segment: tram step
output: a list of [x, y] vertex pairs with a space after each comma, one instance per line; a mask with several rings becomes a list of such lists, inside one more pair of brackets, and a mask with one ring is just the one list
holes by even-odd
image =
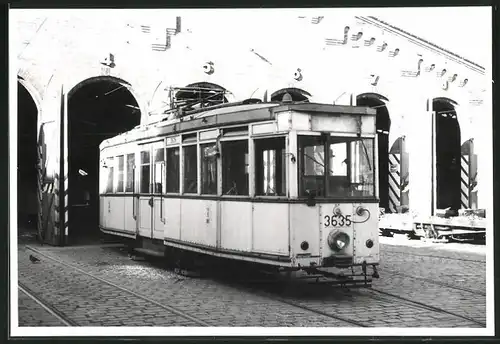
[[155, 250], [143, 248], [135, 248], [134, 251], [150, 256], [163, 257], [164, 257], [164, 253], [163, 252], [159, 252]]

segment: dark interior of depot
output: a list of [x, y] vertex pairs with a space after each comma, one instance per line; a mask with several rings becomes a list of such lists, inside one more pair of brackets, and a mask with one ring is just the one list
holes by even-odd
[[[389, 177], [388, 173], [389, 169], [389, 159], [388, 155], [389, 149], [389, 134], [391, 122], [389, 114], [384, 102], [380, 98], [378, 95], [358, 95], [356, 104], [359, 106], [367, 106], [376, 109], [376, 127], [378, 139], [378, 156], [379, 160], [378, 164], [379, 178], [379, 188], [380, 208], [384, 208], [386, 213], [390, 212], [389, 201]], [[384, 173], [381, 171], [387, 171]]]
[[68, 96], [68, 130], [69, 150], [68, 155], [69, 191], [69, 219], [67, 219], [70, 230], [69, 237], [71, 241], [83, 237], [97, 236], [99, 232], [98, 226], [99, 212], [99, 145], [104, 140], [131, 129], [140, 124], [140, 112], [136, 100], [125, 86], [117, 82], [108, 80], [95, 80], [74, 89]]
[[436, 113], [436, 117], [435, 128], [436, 136], [435, 140], [436, 144], [436, 203], [437, 209], [445, 209], [450, 208], [456, 211], [460, 210], [460, 181], [461, 175], [460, 168], [461, 156], [460, 129], [454, 106], [448, 100], [442, 99], [435, 99], [433, 102], [433, 109]]
[[37, 170], [36, 166], [37, 162], [37, 107], [32, 97], [25, 87], [18, 82], [18, 150], [17, 155], [18, 165], [18, 171], [17, 192], [18, 198], [17, 202], [18, 210], [18, 225], [20, 230], [33, 230], [37, 228], [37, 214], [38, 210], [37, 193]]

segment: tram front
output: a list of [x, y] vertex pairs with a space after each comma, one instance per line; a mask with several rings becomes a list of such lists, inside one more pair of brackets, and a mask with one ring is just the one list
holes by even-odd
[[349, 276], [366, 281], [367, 275], [378, 277], [376, 267], [379, 261], [378, 222], [377, 159], [375, 110], [363, 107], [322, 106], [291, 109], [285, 113], [288, 119], [290, 150], [297, 153], [297, 158], [290, 162], [290, 171], [294, 171], [290, 177], [290, 199], [297, 199], [291, 205], [290, 217], [291, 251], [295, 265], [305, 270], [325, 270], [332, 271], [333, 276]]

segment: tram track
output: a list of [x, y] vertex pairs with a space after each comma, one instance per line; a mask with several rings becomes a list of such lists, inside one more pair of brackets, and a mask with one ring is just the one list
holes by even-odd
[[422, 257], [452, 260], [468, 262], [480, 263], [484, 264], [487, 262], [483, 260], [455, 257], [444, 256], [434, 255], [429, 255], [413, 253], [404, 251], [393, 250], [389, 250], [384, 253], [394, 253], [413, 256]]
[[397, 275], [414, 279], [419, 280], [436, 285], [466, 292], [477, 295], [486, 296], [486, 292], [484, 292], [480, 290], [467, 288], [454, 285], [444, 282], [437, 281], [430, 278], [419, 276], [412, 275], [398, 272], [387, 269], [384, 268], [384, 271], [389, 273], [392, 275]]
[[[252, 279], [234, 279], [235, 275], [227, 271], [221, 276], [207, 276], [210, 280], [219, 281], [223, 280], [226, 285], [247, 291], [255, 295], [299, 309], [305, 312], [304, 317], [308, 314], [329, 318], [341, 323], [340, 325], [347, 327], [373, 327], [372, 320], [366, 321], [362, 319], [357, 319], [349, 313], [345, 313], [335, 311], [334, 302], [330, 308], [328, 300], [322, 303], [320, 299], [313, 300], [310, 304], [308, 299], [297, 300], [293, 297], [285, 296], [280, 295], [267, 287], [257, 286], [252, 281]], [[484, 327], [485, 323], [447, 310], [432, 306], [383, 291], [375, 288], [370, 289], [363, 289], [359, 296], [364, 296], [377, 301], [373, 306], [376, 308], [382, 305], [386, 308], [403, 308], [408, 306], [436, 313], [440, 313], [459, 318]], [[187, 315], [185, 311], [179, 309], [173, 306], [163, 304], [138, 293], [123, 287], [105, 279], [88, 272], [76, 266], [53, 257], [50, 255], [30, 247], [30, 250], [47, 259], [104, 283], [141, 299], [152, 303], [162, 308], [202, 326], [212, 326], [204, 321], [195, 317]], [[276, 280], [271, 279], [265, 281], [267, 286], [274, 285], [279, 285]], [[357, 307], [353, 305], [354, 309]]]
[[80, 326], [76, 322], [72, 320], [68, 317], [62, 312], [58, 310], [55, 306], [45, 300], [20, 281], [18, 283], [18, 289], [27, 296], [35, 302], [42, 308], [49, 313], [59, 321], [65, 326], [69, 327], [73, 327]]
[[[144, 300], [152, 303], [167, 310], [192, 321], [202, 326], [212, 326], [204, 321], [188, 315], [175, 307], [163, 304], [114, 283], [105, 279], [88, 272], [78, 267], [60, 260], [29, 246], [28, 249], [34, 252], [42, 257], [50, 260], [58, 264], [100, 281]], [[340, 321], [346, 324], [345, 326], [368, 327], [370, 326], [354, 319], [349, 318], [328, 313], [303, 304], [274, 295], [272, 293], [246, 286], [248, 285], [243, 286], [239, 283], [234, 281], [227, 284], [232, 284], [240, 289], [245, 289], [253, 294], [264, 298], [282, 303], [302, 310], [317, 315]]]
[[[270, 292], [254, 287], [249, 286], [249, 284], [258, 284], [263, 282], [269, 285], [280, 283], [280, 280], [274, 280], [268, 275], [261, 276], [262, 278], [253, 279], [251, 278], [237, 279], [239, 278], [234, 279], [235, 275], [230, 270], [224, 270], [221, 277], [220, 272], [212, 271], [212, 275], [204, 276], [214, 281], [219, 282], [223, 280], [225, 284], [240, 289], [250, 292], [255, 295], [300, 309], [314, 314], [346, 323], [346, 326], [351, 325], [359, 327], [370, 327], [370, 326], [354, 319], [337, 315], [334, 315], [299, 303], [276, 295]], [[150, 264], [157, 265], [153, 262], [149, 261]]]
[[206, 327], [210, 326], [207, 322], [187, 314], [183, 311], [173, 306], [164, 304], [126, 288], [118, 285], [110, 281], [103, 278], [97, 276], [82, 269], [78, 267], [60, 260], [49, 255], [32, 247], [26, 247], [30, 250], [34, 252], [38, 255], [50, 260], [57, 264], [61, 265], [78, 272], [79, 273], [87, 276], [106, 284], [112, 287], [134, 296], [134, 297], [138, 298], [155, 305], [163, 309], [192, 322], [199, 326]]
[[[370, 288], [368, 293], [375, 293], [379, 295], [379, 296], [375, 296], [371, 295], [369, 297], [380, 300], [384, 300], [380, 296], [381, 295], [395, 299], [406, 303], [420, 309], [426, 309], [438, 313], [442, 313], [463, 319], [464, 320], [474, 323], [481, 326], [486, 327], [486, 323], [474, 319], [466, 316], [437, 307], [417, 301], [413, 300], [397, 295], [375, 288]], [[393, 302], [387, 299], [385, 301]]]
[[[254, 287], [243, 286], [246, 290], [252, 292], [253, 294], [286, 304], [312, 313], [330, 318], [344, 322], [347, 324], [352, 325], [359, 327], [369, 327], [371, 326], [360, 321], [350, 318], [342, 316], [330, 314], [330, 313], [316, 309], [312, 307], [304, 305], [298, 302], [287, 299], [273, 294], [269, 292], [263, 291]], [[241, 285], [238, 286], [241, 288]]]
[[[267, 276], [262, 279], [253, 280], [247, 278], [232, 280], [235, 276], [228, 278], [223, 278], [225, 282], [240, 289], [244, 289], [256, 295], [270, 299], [319, 315], [344, 322], [347, 324], [359, 327], [373, 327], [367, 322], [359, 321], [349, 317], [333, 314], [315, 308], [296, 301], [291, 300], [268, 291], [262, 290], [262, 288], [252, 287], [248, 285], [254, 283], [260, 283], [264, 282], [268, 285], [277, 285], [284, 281]], [[379, 294], [384, 295], [384, 297], [369, 295], [369, 297], [389, 306], [394, 306], [395, 302], [394, 299], [397, 299], [399, 303], [409, 305], [413, 307], [435, 313], [440, 313], [463, 319], [481, 326], [486, 326], [485, 323], [438, 307], [432, 306], [416, 301], [405, 298], [398, 295], [391, 294], [384, 291], [373, 288], [361, 289], [363, 290], [372, 291]], [[481, 294], [480, 291], [464, 288], [465, 291], [476, 294]], [[452, 286], [441, 282], [442, 286], [452, 287]], [[421, 277], [420, 279], [436, 282], [432, 280]], [[412, 277], [414, 276], [403, 274], [406, 277]], [[341, 288], [336, 288], [336, 290], [346, 290]], [[454, 287], [454, 289], [462, 289]], [[219, 280], [217, 277], [215, 280]]]

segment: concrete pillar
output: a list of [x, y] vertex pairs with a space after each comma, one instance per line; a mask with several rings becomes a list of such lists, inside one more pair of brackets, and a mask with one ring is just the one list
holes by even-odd
[[430, 216], [433, 211], [433, 187], [432, 132], [433, 128], [432, 121], [432, 99], [419, 98], [414, 104], [414, 109], [408, 119], [408, 123], [411, 127], [411, 131], [407, 131], [406, 143], [408, 151], [411, 152], [409, 164], [409, 172], [411, 179], [409, 198], [412, 213], [422, 216]]
[[490, 112], [488, 112], [488, 106], [484, 105], [472, 107], [473, 114], [473, 126], [475, 134], [474, 141], [474, 151], [477, 161], [477, 166], [476, 187], [473, 191], [477, 192], [477, 207], [481, 209], [485, 209], [492, 206], [493, 198], [493, 163], [492, 122]]

